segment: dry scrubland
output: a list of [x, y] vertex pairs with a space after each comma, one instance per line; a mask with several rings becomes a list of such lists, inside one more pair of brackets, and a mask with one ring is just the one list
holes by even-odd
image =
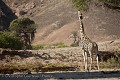
[[[38, 72], [55, 71], [83, 71], [83, 59], [81, 49], [78, 47], [67, 47], [65, 48], [58, 48], [52, 49], [34, 50], [29, 50], [25, 51], [21, 50], [22, 51], [6, 50], [1, 50], [0, 59], [1, 57], [0, 64], [0, 72], [4, 74], [9, 73], [9, 74], [21, 72], [21, 73]], [[100, 43], [102, 42], [98, 43], [99, 45], [99, 50], [100, 58], [99, 57], [100, 64], [100, 69], [115, 69], [115, 70], [119, 69], [120, 65], [120, 53], [119, 46], [118, 48], [119, 42], [117, 41], [109, 41], [108, 42]], [[97, 68], [93, 67], [94, 70]]]
[[[120, 78], [115, 78], [120, 76], [118, 71], [114, 73], [116, 74], [108, 74], [103, 72], [83, 73], [78, 72], [78, 74], [76, 71], [83, 71], [83, 66], [82, 61], [81, 50], [77, 47], [69, 47], [63, 46], [67, 48], [57, 48], [53, 49], [54, 47], [49, 47], [52, 48], [52, 49], [34, 50], [20, 51], [16, 51], [6, 50], [0, 49], [0, 73], [5, 74], [11, 74], [15, 73], [20, 74], [28, 74], [29, 77], [30, 72], [35, 73], [37, 72], [40, 78], [35, 78], [38, 79], [47, 79], [51, 78], [56, 79], [80, 79], [95, 78], [95, 80], [98, 78], [107, 78], [111, 78], [111, 80], [119, 80]], [[19, 18], [20, 16], [20, 12], [25, 12], [24, 17], [28, 17], [34, 20], [38, 26], [36, 35], [35, 39], [33, 43], [34, 45], [39, 44], [53, 44], [63, 42], [66, 44], [64, 45], [69, 45], [73, 42], [73, 38], [69, 37], [73, 31], [78, 31], [79, 27], [78, 17], [77, 16], [77, 12], [73, 7], [70, 1], [68, 0], [46, 0], [44, 1], [44, 5], [41, 5], [39, 0], [4, 0], [5, 2]], [[119, 11], [115, 11], [110, 9], [104, 8], [100, 6], [95, 6], [95, 4], [94, 4], [90, 6], [90, 10], [89, 11], [84, 13], [84, 17], [85, 31], [88, 36], [89, 37], [94, 41], [98, 42], [100, 58], [99, 57], [100, 63], [100, 70], [119, 70], [120, 68], [120, 42], [119, 38], [120, 32], [120, 26], [119, 28], [120, 22], [120, 16]], [[38, 73], [41, 72], [51, 72], [53, 71], [74, 71], [76, 72], [70, 72], [62, 73], [58, 72], [52, 73]], [[6, 80], [5, 78], [3, 79], [0, 75], [0, 80]], [[25, 79], [36, 80], [32, 78], [31, 78], [32, 79], [28, 78]], [[23, 80], [22, 76], [19, 80]], [[104, 42], [99, 42], [99, 41], [103, 41]], [[14, 79], [8, 78], [12, 80]]]
[[[119, 43], [119, 41], [109, 41], [102, 43], [97, 43], [99, 44], [100, 62], [100, 71], [98, 71], [94, 70], [89, 73], [90, 72], [83, 72], [82, 65], [83, 67], [82, 60], [81, 51], [79, 47], [74, 47], [58, 48], [52, 49], [34, 50], [29, 50], [25, 51], [21, 50], [22, 51], [6, 50], [2, 50], [1, 48], [0, 61], [0, 73], [2, 73], [0, 76], [0, 80], [24, 80], [22, 79], [27, 80], [56, 80], [60, 79], [67, 80], [79, 79], [100, 80], [119, 80], [120, 78], [120, 70], [119, 72], [120, 66], [120, 52], [118, 47]], [[118, 58], [118, 60], [115, 59]]]

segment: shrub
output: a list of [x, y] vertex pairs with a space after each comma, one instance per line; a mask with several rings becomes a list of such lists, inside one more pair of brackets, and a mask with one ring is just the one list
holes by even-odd
[[[85, 10], [89, 9], [90, 5], [90, 3], [93, 3], [91, 1], [93, 0], [72, 0], [73, 4], [77, 9], [78, 10]], [[108, 4], [111, 6], [120, 6], [120, 0], [97, 0], [100, 1], [96, 3], [101, 4], [101, 2], [105, 4], [107, 3]]]
[[77, 43], [73, 43], [69, 46], [73, 47], [75, 47], [79, 46], [79, 41], [75, 42]]
[[68, 46], [61, 42], [59, 43], [53, 44], [53, 46], [55, 46], [57, 48], [63, 48]]
[[35, 50], [44, 49], [44, 45], [42, 44], [40, 45], [32, 45], [32, 49]]
[[89, 5], [89, 2], [92, 0], [72, 0], [74, 6], [79, 10], [84, 10], [88, 9]]
[[103, 68], [119, 68], [120, 64], [120, 57], [118, 58], [110, 58], [106, 61], [108, 62], [100, 62], [100, 67]]
[[120, 56], [118, 59], [118, 63], [120, 64]]
[[69, 47], [63, 43], [57, 43], [55, 44], [50, 45], [44, 44], [36, 45], [32, 45], [32, 49], [35, 50], [43, 49], [56, 48], [60, 48]]
[[112, 64], [116, 64], [117, 62], [117, 58], [111, 58], [107, 60], [107, 63]]
[[24, 44], [24, 49], [31, 49], [31, 43], [34, 39], [36, 30], [36, 26], [34, 21], [28, 18], [19, 18], [21, 19], [16, 19], [11, 22], [10, 25], [9, 29], [12, 31], [16, 32], [19, 38], [20, 36], [21, 38], [22, 40], [23, 38]]
[[22, 15], [26, 14], [26, 12], [22, 10], [18, 12], [20, 13], [18, 14]]
[[19, 18], [21, 19], [17, 19], [13, 20], [10, 24], [10, 27], [9, 27], [11, 31], [23, 31], [21, 32], [25, 31], [23, 32], [30, 31], [30, 32], [36, 30], [35, 22], [34, 21], [29, 19], [30, 18]]
[[22, 47], [22, 40], [21, 42], [20, 38], [16, 37], [16, 34], [11, 32], [4, 32], [0, 31], [0, 48], [6, 48], [17, 49], [21, 49]]

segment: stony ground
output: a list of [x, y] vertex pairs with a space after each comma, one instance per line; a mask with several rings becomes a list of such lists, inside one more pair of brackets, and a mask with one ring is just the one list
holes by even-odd
[[[5, 51], [1, 54], [0, 55], [0, 59], [1, 57], [0, 62], [1, 62], [0, 66], [11, 64], [18, 66], [17, 64], [22, 65], [34, 65], [38, 64], [39, 66], [48, 65], [46, 64], [51, 64], [55, 65], [56, 64], [60, 66], [67, 66], [65, 65], [70, 66], [78, 67], [82, 68], [83, 63], [83, 59], [82, 50], [78, 47], [67, 47], [65, 48], [58, 48], [38, 50], [33, 50], [21, 51], [17, 51], [5, 52]], [[114, 40], [116, 41], [112, 41], [102, 42], [98, 43], [99, 49], [99, 53], [101, 57], [102, 55], [103, 60], [107, 60], [107, 58], [114, 57], [116, 57], [116, 53], [118, 57], [119, 55], [120, 57], [120, 51], [119, 46], [120, 44], [119, 40]], [[4, 64], [5, 63], [7, 64]]]
[[[24, 65], [25, 68], [25, 65], [32, 67], [32, 66], [29, 65], [33, 65], [42, 66], [48, 64], [52, 64], [56, 66], [55, 64], [57, 64], [57, 66], [62, 66], [66, 65], [73, 66], [81, 66], [82, 56], [81, 49], [78, 47], [69, 47], [65, 48], [50, 49], [40, 50], [30, 50], [22, 53], [22, 54], [18, 52], [11, 53], [7, 53], [7, 51], [4, 55], [0, 55], [1, 60], [0, 61], [0, 66], [4, 66], [0, 69], [5, 68], [5, 65], [16, 65], [12, 67], [16, 67], [20, 68], [20, 66]], [[76, 70], [71, 72], [64, 71], [52, 72], [44, 72], [40, 73], [39, 72], [40, 71], [33, 72], [31, 73], [33, 74], [28, 74], [28, 72], [22, 73], [22, 74], [17, 72], [13, 74], [9, 74], [0, 75], [0, 80], [33, 80], [44, 80], [42, 79], [49, 80], [56, 80], [60, 79], [67, 80], [72, 79], [70, 80], [77, 79], [81, 79], [88, 80], [86, 79], [95, 80], [109, 80], [107, 79], [114, 80], [120, 80], [120, 71], [118, 69], [114, 70], [114, 68], [110, 73], [109, 70], [107, 72], [103, 72], [107, 70], [106, 69], [104, 70], [99, 71], [85, 72], [80, 72]], [[119, 53], [119, 40], [114, 40], [116, 41], [110, 41], [102, 42], [98, 43], [99, 47], [99, 51], [117, 51], [118, 49], [118, 53], [116, 52], [118, 55]], [[79, 67], [79, 71], [81, 68], [82, 67]], [[4, 65], [2, 64], [3, 62], [4, 64]], [[106, 55], [106, 52], [105, 53]]]

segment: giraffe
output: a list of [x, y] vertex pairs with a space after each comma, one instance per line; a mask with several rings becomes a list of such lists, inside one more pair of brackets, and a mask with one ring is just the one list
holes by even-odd
[[[81, 13], [80, 15], [80, 11], [78, 11], [78, 15], [80, 24], [80, 28], [79, 32], [80, 36], [79, 39], [80, 37], [79, 42], [79, 47], [81, 47], [83, 51], [83, 56], [85, 68], [85, 71], [87, 71], [91, 70], [91, 68], [93, 61], [93, 55], [96, 55], [97, 67], [98, 71], [99, 70], [98, 59], [98, 47], [97, 43], [94, 42], [89, 39], [85, 33], [83, 23], [82, 19], [83, 21], [83, 17]], [[88, 57], [89, 55], [90, 59], [90, 64], [88, 68], [88, 60], [89, 62]]]

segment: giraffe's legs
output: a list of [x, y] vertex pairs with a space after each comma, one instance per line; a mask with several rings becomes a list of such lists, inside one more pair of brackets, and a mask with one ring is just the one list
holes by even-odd
[[84, 68], [86, 71], [86, 58], [85, 51], [83, 49], [83, 54], [84, 64]]
[[88, 71], [88, 61], [87, 52], [85, 52], [85, 71]]
[[91, 51], [89, 51], [90, 59], [90, 64], [89, 69], [91, 72], [92, 67], [91, 69], [92, 66], [92, 62], [93, 64], [92, 60], [93, 62], [92, 55]]
[[83, 55], [84, 61], [84, 69], [86, 65], [85, 64], [86, 63], [85, 60], [85, 52], [83, 50]]
[[97, 68], [99, 71], [99, 67], [98, 56], [96, 56], [97, 64]]

